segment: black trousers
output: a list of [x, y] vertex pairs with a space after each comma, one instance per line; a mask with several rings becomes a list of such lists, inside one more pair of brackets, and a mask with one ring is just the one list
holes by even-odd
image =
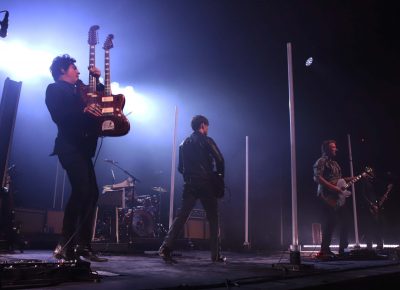
[[68, 176], [72, 189], [71, 194], [66, 206], [64, 214], [61, 243], [63, 245], [68, 242], [68, 247], [72, 247], [76, 244], [84, 246], [89, 246], [92, 238], [93, 227], [99, 192], [93, 164], [91, 158], [78, 153], [72, 154], [59, 154], [58, 156], [60, 161]]
[[382, 249], [384, 241], [383, 240], [383, 231], [385, 227], [384, 217], [382, 213], [379, 213], [375, 215], [368, 211], [369, 212], [365, 212], [363, 216], [364, 218], [361, 223], [362, 227], [362, 232], [364, 233], [366, 242], [368, 248], [372, 249], [373, 242], [377, 242], [377, 247]]
[[202, 181], [190, 182], [185, 182], [183, 192], [181, 209], [176, 217], [165, 238], [162, 246], [166, 246], [172, 250], [174, 242], [180, 233], [198, 199], [199, 199], [206, 213], [210, 228], [210, 241], [211, 259], [216, 259], [219, 255], [219, 227], [218, 204], [218, 200], [214, 195], [210, 181], [206, 180], [200, 180]]
[[349, 208], [350, 204], [348, 202], [343, 206], [339, 208], [335, 209], [329, 205], [322, 201], [322, 234], [321, 251], [329, 251], [333, 235], [336, 228], [339, 230], [339, 249], [344, 249], [348, 247], [348, 227], [350, 222], [349, 215]]

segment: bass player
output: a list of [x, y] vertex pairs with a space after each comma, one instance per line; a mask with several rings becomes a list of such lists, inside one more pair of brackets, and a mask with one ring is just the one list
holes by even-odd
[[381, 252], [383, 249], [383, 235], [386, 224], [385, 219], [385, 214], [383, 214], [387, 199], [388, 199], [393, 187], [393, 183], [388, 183], [390, 180], [390, 172], [383, 176], [378, 176], [374, 173], [369, 173], [361, 184], [360, 206], [360, 229], [364, 234], [367, 246], [367, 249], [373, 249], [373, 242], [377, 243], [376, 250]]
[[[197, 115], [192, 118], [191, 125], [193, 133], [184, 140], [179, 148], [179, 160], [178, 171], [183, 175], [184, 183], [182, 198], [182, 205], [178, 214], [168, 232], [159, 250], [159, 255], [168, 263], [173, 263], [177, 262], [172, 258], [172, 253], [174, 242], [181, 231], [197, 201], [199, 199], [205, 211], [210, 227], [210, 240], [211, 260], [214, 262], [225, 262], [226, 258], [222, 256], [220, 252], [219, 233], [218, 198], [223, 197], [223, 192], [221, 192], [219, 187], [223, 190], [225, 165], [223, 156], [220, 151], [214, 140], [208, 136], [209, 121], [205, 116]], [[219, 179], [221, 186], [215, 186], [215, 178]]]

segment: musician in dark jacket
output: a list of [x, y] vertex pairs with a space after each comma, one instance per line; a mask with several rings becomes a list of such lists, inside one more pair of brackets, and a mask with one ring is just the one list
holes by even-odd
[[360, 230], [365, 238], [367, 249], [373, 249], [373, 242], [376, 242], [376, 250], [379, 251], [383, 250], [384, 240], [383, 238], [386, 227], [385, 210], [384, 210], [393, 187], [393, 185], [390, 172], [382, 176], [378, 175], [373, 171], [366, 175], [360, 183], [360, 194], [357, 195], [358, 199], [358, 203], [357, 210], [359, 218]]
[[[322, 236], [321, 249], [318, 256], [325, 257], [334, 257], [335, 255], [330, 249], [332, 237], [335, 227], [338, 226], [340, 231], [339, 254], [344, 254], [344, 250], [348, 247], [348, 206], [345, 197], [339, 198], [343, 191], [335, 184], [342, 178], [341, 166], [335, 160], [337, 149], [335, 140], [327, 140], [323, 142], [321, 147], [322, 155], [315, 163], [313, 168], [314, 174], [314, 180], [318, 185], [317, 194], [321, 201], [323, 218], [322, 223]], [[343, 179], [347, 182], [353, 179], [352, 178], [347, 177]]]
[[[52, 155], [57, 155], [62, 166], [66, 171], [71, 184], [72, 192], [65, 208], [62, 231], [62, 236], [54, 252], [55, 259], [73, 260], [82, 257], [95, 261], [103, 261], [107, 260], [94, 254], [90, 246], [96, 206], [99, 194], [95, 172], [92, 158], [95, 154], [98, 138], [95, 132], [96, 116], [101, 116], [101, 108], [96, 104], [86, 104], [76, 84], [80, 73], [75, 64], [76, 60], [67, 55], [63, 55], [55, 58], [52, 63], [50, 70], [55, 82], [48, 85], [46, 92], [46, 104], [52, 119], [57, 126], [58, 130]], [[89, 70], [91, 75], [98, 77], [101, 71], [94, 67]]]
[[[206, 212], [210, 227], [210, 239], [211, 259], [215, 262], [222, 262], [226, 259], [220, 255], [219, 234], [218, 199], [223, 193], [224, 165], [224, 159], [221, 153], [213, 139], [207, 136], [208, 132], [209, 123], [207, 118], [200, 115], [192, 117], [191, 126], [194, 132], [182, 142], [179, 148], [179, 160], [178, 171], [183, 175], [184, 183], [181, 208], [159, 250], [160, 256], [167, 262], [175, 262], [172, 258], [173, 241], [177, 238], [196, 203], [198, 198]], [[219, 184], [222, 189], [222, 194], [215, 185]]]

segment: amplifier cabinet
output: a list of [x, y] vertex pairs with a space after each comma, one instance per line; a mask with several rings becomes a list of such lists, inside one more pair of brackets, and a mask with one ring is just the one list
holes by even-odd
[[50, 210], [48, 210], [47, 213], [47, 224], [46, 222], [47, 228], [49, 233], [61, 234], [62, 232], [62, 228], [64, 215], [64, 211]]
[[209, 239], [210, 236], [209, 225], [206, 215], [204, 210], [197, 209], [193, 209], [184, 227], [184, 238], [191, 239]]
[[21, 232], [24, 233], [43, 233], [45, 227], [46, 217], [46, 211], [42, 210], [31, 209], [23, 208], [15, 208], [14, 211], [14, 218], [16, 223], [21, 225]]

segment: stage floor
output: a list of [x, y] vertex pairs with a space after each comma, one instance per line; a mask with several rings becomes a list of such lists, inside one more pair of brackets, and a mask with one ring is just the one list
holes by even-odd
[[[172, 289], [221, 289], [226, 288], [257, 289], [346, 289], [364, 287], [361, 289], [396, 289], [388, 286], [400, 282], [400, 265], [397, 256], [390, 255], [371, 258], [361, 256], [356, 258], [350, 257], [329, 261], [321, 261], [314, 258], [315, 252], [302, 252], [300, 267], [295, 267], [289, 263], [289, 255], [288, 251], [271, 253], [259, 252], [222, 252], [227, 258], [226, 263], [211, 263], [209, 251], [187, 250], [175, 252], [174, 258], [179, 262], [175, 264], [167, 264], [158, 256], [156, 251], [150, 251], [138, 254], [102, 254], [110, 260], [104, 263], [90, 263], [90, 269], [100, 275], [100, 282], [72, 281], [63, 282], [59, 284], [40, 287], [40, 289]], [[28, 250], [23, 253], [5, 254], [0, 254], [0, 263], [4, 265], [21, 261], [35, 260], [56, 265], [56, 261], [52, 258], [50, 250]], [[24, 290], [27, 286], [17, 288]]]

